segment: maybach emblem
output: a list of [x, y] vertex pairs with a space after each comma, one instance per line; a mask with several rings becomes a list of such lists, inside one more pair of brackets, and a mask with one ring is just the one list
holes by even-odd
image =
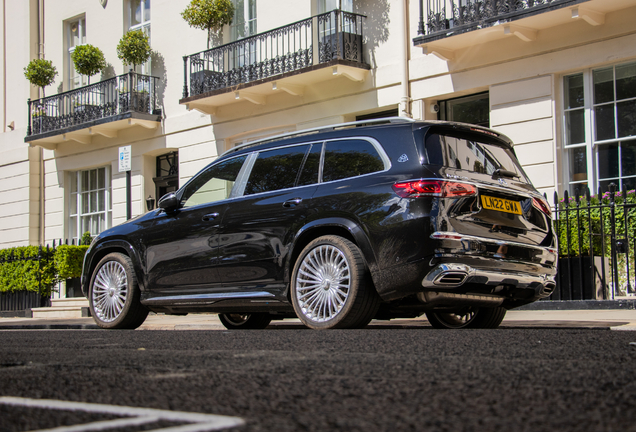
[[402, 154], [398, 159], [398, 162], [403, 163], [403, 162], [407, 162], [409, 160], [407, 155], [406, 154]]
[[500, 184], [504, 186], [508, 186], [507, 182], [504, 179], [500, 178], [498, 180]]

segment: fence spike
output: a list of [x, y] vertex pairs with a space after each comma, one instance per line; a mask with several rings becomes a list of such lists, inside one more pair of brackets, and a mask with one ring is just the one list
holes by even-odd
[[591, 201], [590, 191], [589, 187], [586, 187], [586, 200], [589, 207], [590, 205], [590, 199]]
[[555, 209], [558, 209], [559, 207], [558, 202], [559, 197], [557, 191], [554, 191], [554, 195], [553, 198]]

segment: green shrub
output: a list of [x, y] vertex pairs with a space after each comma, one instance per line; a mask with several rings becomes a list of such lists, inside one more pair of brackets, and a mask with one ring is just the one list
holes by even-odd
[[27, 246], [25, 247], [18, 247], [0, 250], [0, 292], [31, 291], [38, 292], [40, 288], [39, 282], [41, 277], [41, 294], [45, 296], [50, 295], [52, 287], [57, 281], [52, 249], [42, 249], [42, 259], [39, 264], [37, 259], [27, 260], [12, 260], [16, 258], [37, 258], [39, 253], [39, 248], [36, 246]]
[[76, 70], [79, 74], [87, 76], [90, 84], [90, 77], [103, 70], [107, 66], [103, 52], [98, 48], [89, 44], [80, 45], [75, 48], [71, 56], [73, 62]]
[[118, 58], [122, 60], [125, 65], [133, 65], [133, 68], [146, 62], [151, 57], [151, 50], [148, 36], [140, 29], [138, 30], [132, 30], [123, 35], [117, 47], [117, 52]]
[[191, 0], [190, 4], [181, 13], [182, 18], [192, 27], [208, 31], [207, 47], [209, 50], [212, 32], [221, 29], [223, 25], [228, 25], [232, 23], [234, 12], [234, 6], [231, 0]]
[[89, 231], [86, 231], [82, 236], [80, 241], [79, 244], [89, 246], [91, 243], [93, 239]]
[[55, 268], [58, 279], [62, 280], [67, 279], [80, 277], [81, 275], [83, 260], [87, 250], [88, 250], [88, 246], [82, 245], [77, 246], [73, 245], [61, 245], [56, 248], [54, 256]]
[[[579, 243], [581, 248], [580, 255], [590, 255], [590, 227], [592, 234], [592, 242], [594, 255], [610, 256], [611, 240], [611, 213], [609, 193], [605, 193], [600, 197], [591, 195], [589, 205], [585, 197], [580, 197], [580, 202], [577, 213], [577, 204], [574, 197], [570, 198], [567, 204], [563, 198], [559, 204], [560, 211], [559, 218], [555, 223], [559, 239], [559, 251], [561, 256], [579, 256]], [[636, 204], [636, 191], [630, 190], [624, 198], [622, 191], [615, 194], [615, 212], [616, 234], [618, 238], [624, 238], [626, 230], [624, 204]], [[632, 207], [627, 212], [627, 233], [630, 238], [636, 230], [636, 208]], [[564, 211], [566, 207], [570, 209], [567, 213]], [[629, 254], [633, 256], [633, 251]]]
[[24, 74], [31, 84], [42, 88], [43, 95], [44, 97], [44, 88], [52, 83], [58, 73], [50, 60], [40, 59], [33, 59], [24, 69]]

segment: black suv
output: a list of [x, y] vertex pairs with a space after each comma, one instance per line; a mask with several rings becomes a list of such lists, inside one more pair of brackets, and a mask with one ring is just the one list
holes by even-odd
[[370, 123], [358, 122], [293, 133], [242, 145], [226, 152], [176, 191], [161, 198], [157, 209], [99, 234], [85, 256], [81, 284], [97, 324], [105, 328], [137, 328], [151, 311], [173, 314], [216, 312], [227, 328], [264, 328], [274, 319], [296, 317], [313, 329], [364, 327], [373, 319], [426, 316], [435, 328], [495, 328], [502, 322], [506, 310], [549, 296], [555, 287], [557, 251], [549, 204], [534, 188], [516, 158], [510, 139], [494, 131], [478, 126], [446, 122], [417, 122], [400, 119], [387, 119]]

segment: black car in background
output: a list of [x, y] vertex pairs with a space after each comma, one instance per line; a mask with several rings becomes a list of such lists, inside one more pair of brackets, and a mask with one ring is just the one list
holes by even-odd
[[373, 319], [426, 316], [435, 328], [496, 328], [508, 310], [550, 295], [555, 286], [557, 252], [550, 207], [530, 182], [516, 158], [510, 139], [484, 127], [447, 122], [416, 122], [397, 118], [371, 122], [358, 122], [292, 133], [231, 148], [175, 192], [161, 198], [157, 209], [97, 235], [85, 257], [81, 283], [96, 323], [105, 328], [137, 328], [151, 311], [169, 314], [216, 312], [227, 328], [264, 328], [274, 319], [297, 317], [307, 326], [316, 329], [364, 327]]

